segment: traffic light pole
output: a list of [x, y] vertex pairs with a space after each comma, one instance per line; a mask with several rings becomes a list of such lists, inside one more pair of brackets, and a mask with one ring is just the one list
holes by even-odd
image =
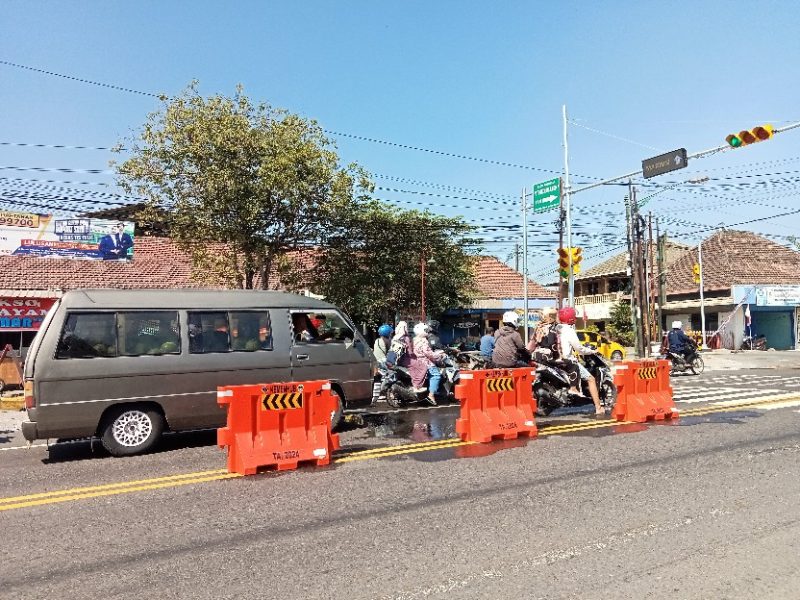
[[[636, 171], [596, 182], [574, 190], [569, 190], [569, 194], [572, 195], [612, 183], [638, 176], [644, 174], [641, 169]], [[687, 160], [692, 159], [701, 158], [725, 151], [734, 150], [728, 143], [702, 151], [687, 155]], [[800, 122], [796, 122], [785, 127], [774, 129], [773, 134], [783, 133], [800, 127]], [[565, 149], [566, 147], [566, 121], [564, 125]], [[566, 109], [564, 106], [564, 114], [566, 119]]]
[[526, 193], [524, 187], [521, 193], [521, 202], [523, 226], [523, 274], [524, 318], [524, 342], [527, 347], [528, 340], [528, 309], [529, 305], [528, 292], [528, 270], [527, 266], [528, 246], [527, 212]]
[[[567, 114], [566, 105], [562, 105], [563, 129], [564, 161], [564, 199], [566, 227], [567, 248], [572, 249], [571, 226], [570, 199], [572, 192], [570, 187], [569, 178], [568, 138], [567, 129]], [[572, 255], [571, 250], [569, 254], [568, 275], [568, 306], [574, 307], [574, 273]]]

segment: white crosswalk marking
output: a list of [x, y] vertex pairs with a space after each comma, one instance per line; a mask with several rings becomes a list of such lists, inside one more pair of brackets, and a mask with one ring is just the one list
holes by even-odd
[[[769, 410], [776, 408], [783, 408], [795, 406], [800, 406], [800, 395], [796, 393], [771, 394], [770, 395], [713, 402], [712, 404], [716, 406], [731, 406], [744, 405], [762, 400], [772, 400], [777, 401], [785, 398], [787, 402], [778, 402], [757, 406], [748, 407], [748, 409]], [[762, 393], [769, 390], [761, 390]]]

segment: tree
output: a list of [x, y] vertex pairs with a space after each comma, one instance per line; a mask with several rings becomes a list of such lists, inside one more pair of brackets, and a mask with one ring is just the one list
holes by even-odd
[[610, 320], [607, 326], [607, 331], [610, 337], [624, 346], [632, 346], [634, 343], [634, 333], [632, 323], [632, 319], [631, 306], [629, 302], [619, 301], [610, 308]]
[[[195, 81], [179, 97], [165, 101], [162, 109], [150, 114], [137, 138], [128, 143], [129, 158], [116, 166], [120, 185], [128, 192], [146, 198], [147, 206], [137, 218], [151, 222], [165, 218], [171, 238], [192, 256], [195, 278], [205, 281], [252, 289], [257, 282], [264, 290], [277, 285], [269, 278], [279, 260], [291, 250], [324, 242], [329, 223], [367, 197], [373, 186], [355, 163], [341, 169], [337, 153], [316, 122], [247, 98], [240, 85], [232, 98], [217, 95], [207, 98], [199, 96]], [[114, 150], [122, 152], [122, 144]]]
[[422, 264], [425, 264], [426, 314], [437, 315], [447, 309], [462, 306], [467, 303], [474, 285], [474, 257], [459, 240], [472, 241], [463, 237], [472, 230], [462, 219], [439, 216], [426, 212], [401, 210], [379, 201], [359, 205], [357, 210], [341, 217], [325, 246], [316, 251], [311, 272], [296, 270], [285, 278], [298, 287], [310, 287], [344, 309], [354, 320], [374, 327], [383, 322], [393, 322], [398, 315], [417, 315], [421, 312]]

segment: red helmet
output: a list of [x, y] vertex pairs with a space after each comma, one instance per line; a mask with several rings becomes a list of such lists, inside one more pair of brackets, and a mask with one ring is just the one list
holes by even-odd
[[574, 308], [570, 307], [564, 307], [558, 311], [558, 318], [559, 322], [570, 325], [574, 325], [576, 322], [576, 312]]

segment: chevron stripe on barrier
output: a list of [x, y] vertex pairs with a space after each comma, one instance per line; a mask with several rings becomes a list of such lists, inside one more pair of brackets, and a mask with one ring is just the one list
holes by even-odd
[[302, 392], [284, 393], [264, 394], [261, 399], [262, 410], [278, 410], [302, 408], [303, 404], [302, 399]]
[[636, 377], [641, 380], [646, 379], [654, 379], [657, 377], [658, 369], [657, 367], [644, 367], [636, 369]]
[[514, 382], [512, 377], [495, 377], [495, 378], [486, 378], [486, 388], [488, 392], [514, 391]]

